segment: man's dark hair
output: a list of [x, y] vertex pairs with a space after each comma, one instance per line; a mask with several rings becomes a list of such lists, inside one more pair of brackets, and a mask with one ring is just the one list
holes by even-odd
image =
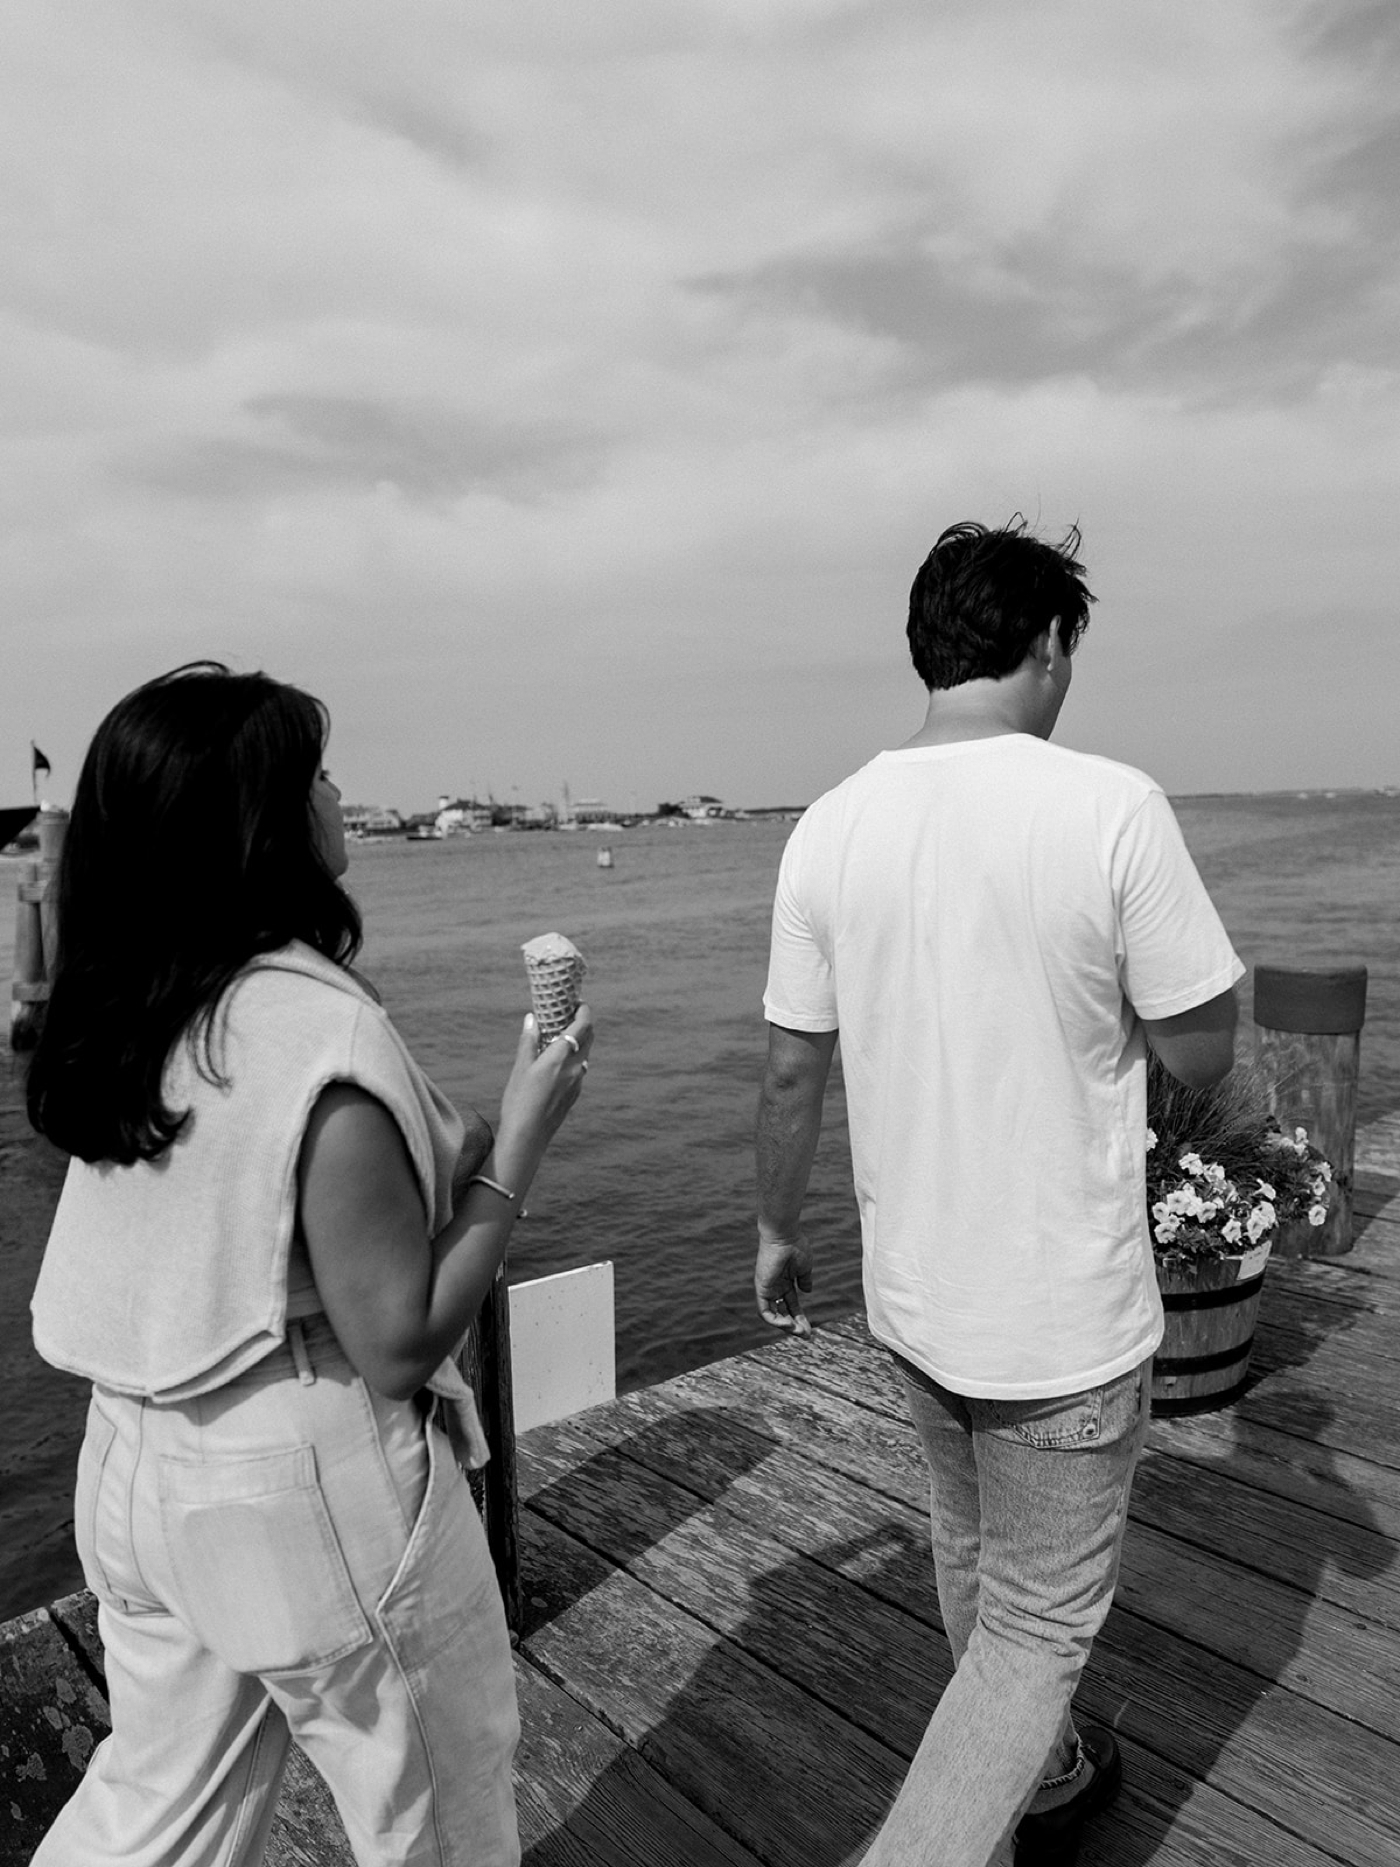
[[1018, 514], [1004, 529], [992, 529], [971, 520], [945, 529], [917, 574], [910, 595], [908, 638], [915, 668], [928, 689], [949, 689], [978, 678], [1001, 679], [1019, 667], [1035, 638], [1056, 623], [1064, 651], [1071, 652], [1087, 627], [1089, 606], [1095, 599], [1084, 581], [1084, 567], [1075, 558], [1081, 542], [1078, 527], [1071, 527], [1059, 547], [1034, 538]]
[[188, 1114], [166, 1106], [162, 1078], [172, 1047], [187, 1033], [200, 1042], [200, 1069], [218, 1081], [209, 1043], [219, 998], [252, 957], [300, 939], [334, 962], [348, 963], [360, 945], [360, 916], [328, 866], [311, 800], [327, 732], [327, 713], [314, 697], [261, 673], [235, 674], [216, 662], [199, 662], [176, 669], [127, 695], [100, 724], [82, 767], [57, 878], [58, 936], [49, 1003], [26, 1083], [30, 1121], [60, 1147], [86, 1160], [124, 1163], [159, 1158], [182, 1129]]

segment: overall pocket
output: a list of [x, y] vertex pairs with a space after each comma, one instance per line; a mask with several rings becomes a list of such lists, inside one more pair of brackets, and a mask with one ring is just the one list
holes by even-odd
[[183, 1616], [208, 1648], [236, 1671], [256, 1674], [305, 1670], [328, 1664], [370, 1641], [373, 1632], [360, 1606], [319, 1483], [313, 1446], [301, 1446], [259, 1455], [198, 1461], [165, 1456], [160, 1463], [160, 1510], [171, 1570], [182, 1597]]

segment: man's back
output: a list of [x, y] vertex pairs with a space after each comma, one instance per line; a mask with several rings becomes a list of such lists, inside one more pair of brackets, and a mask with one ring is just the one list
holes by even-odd
[[791, 841], [778, 891], [767, 1017], [794, 1030], [840, 1027], [864, 1245], [867, 1306], [876, 1336], [950, 1387], [1010, 1399], [1098, 1385], [1142, 1361], [1160, 1335], [1160, 1307], [1144, 1220], [1144, 1043], [1129, 1001], [1146, 1017], [1167, 1016], [1227, 987], [1234, 975], [1209, 904], [1193, 941], [1192, 895], [1206, 900], [1162, 795], [1144, 775], [1019, 733], [886, 752], [815, 804]]
[[968, 520], [943, 532], [913, 581], [906, 635], [929, 701], [922, 729], [816, 802], [789, 840], [775, 901], [768, 990], [769, 1049], [757, 1120], [758, 1246], [753, 1280], [760, 1313], [771, 1326], [803, 1331], [814, 1256], [800, 1221], [837, 1034], [842, 1045], [871, 1329], [892, 1348], [931, 1476], [931, 1534], [940, 1608], [955, 1667], [901, 1790], [861, 1867], [985, 1867], [1015, 1857], [1029, 1867], [1072, 1861], [1083, 1824], [1116, 1796], [1123, 1770], [1111, 1730], [1077, 1725], [1069, 1710], [1076, 1680], [1113, 1597], [1133, 1469], [1147, 1430], [1151, 1360], [1162, 1326], [1145, 1215], [1145, 1040], [1189, 1083], [1212, 1083], [1231, 1067], [1239, 961], [1192, 865], [1165, 797], [1141, 772], [1050, 746], [1091, 604], [1074, 528], [1057, 547], [1016, 521], [998, 531]]

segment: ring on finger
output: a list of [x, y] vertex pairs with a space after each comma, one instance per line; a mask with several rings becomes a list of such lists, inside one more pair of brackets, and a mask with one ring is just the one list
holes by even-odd
[[587, 1073], [589, 1066], [587, 1059], [581, 1059], [580, 1064], [581, 1072], [585, 1074]]
[[580, 1047], [577, 1039], [567, 1031], [560, 1033], [561, 1041], [565, 1042], [576, 1055], [579, 1051]]

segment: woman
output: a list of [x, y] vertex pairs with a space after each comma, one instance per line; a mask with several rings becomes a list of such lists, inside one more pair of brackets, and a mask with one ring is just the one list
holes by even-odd
[[464, 1149], [464, 1124], [423, 1075], [350, 963], [360, 944], [359, 914], [337, 881], [347, 868], [338, 792], [322, 767], [327, 715], [315, 699], [265, 676], [198, 662], [148, 684], [123, 700], [98, 729], [80, 778], [58, 882], [60, 942], [48, 1013], [27, 1084], [32, 1122], [73, 1156], [32, 1305], [40, 1354], [95, 1383], [75, 1498], [76, 1539], [103, 1635], [113, 1728], [35, 1859], [45, 1867], [253, 1867], [263, 1850], [291, 1734], [329, 1782], [360, 1863], [486, 1867], [520, 1858], [509, 1772], [518, 1730], [507, 1628], [484, 1536], [463, 1477], [429, 1408], [481, 1443], [469, 1395], [449, 1358], [481, 1305], [544, 1150], [579, 1092], [593, 1035], [587, 1008], [540, 1055], [527, 1017], [495, 1133]]

